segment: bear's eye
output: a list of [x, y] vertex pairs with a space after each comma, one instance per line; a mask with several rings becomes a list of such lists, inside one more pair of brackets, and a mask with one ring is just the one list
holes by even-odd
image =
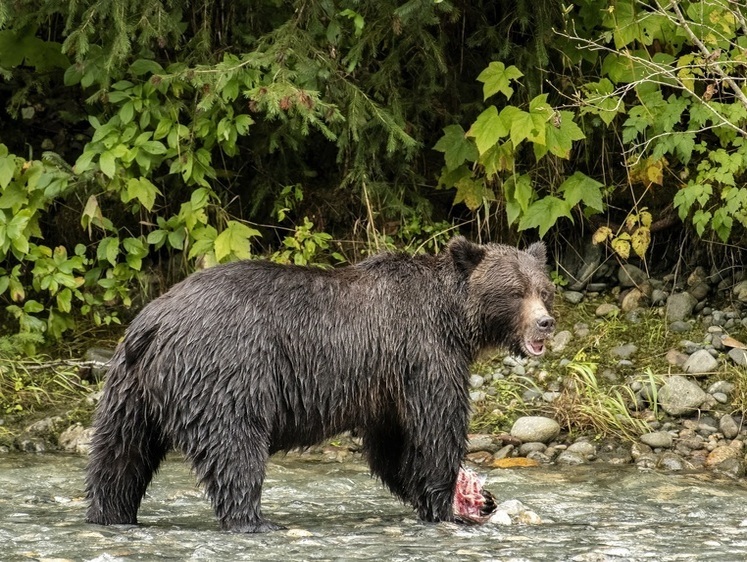
[[546, 289], [543, 289], [540, 294], [542, 300], [547, 301], [549, 298], [550, 300], [551, 295], [550, 291]]

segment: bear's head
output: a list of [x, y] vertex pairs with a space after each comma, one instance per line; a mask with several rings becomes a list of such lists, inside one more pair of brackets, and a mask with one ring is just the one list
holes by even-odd
[[506, 347], [513, 353], [529, 356], [541, 356], [545, 350], [545, 342], [554, 333], [555, 321], [551, 314], [554, 297], [554, 286], [546, 273], [546, 246], [541, 242], [534, 243], [524, 250], [501, 244], [476, 245], [462, 237], [454, 237], [447, 247], [457, 272], [465, 281], [467, 322], [477, 351], [492, 346]]

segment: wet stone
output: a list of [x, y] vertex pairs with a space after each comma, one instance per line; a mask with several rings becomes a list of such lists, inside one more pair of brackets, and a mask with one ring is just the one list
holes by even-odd
[[657, 468], [672, 471], [681, 471], [692, 467], [691, 465], [678, 455], [671, 452], [665, 452], [660, 457], [658, 461]]
[[652, 453], [652, 448], [644, 443], [634, 443], [631, 448], [631, 455], [633, 459], [637, 461], [641, 456]]
[[496, 452], [493, 456], [493, 460], [498, 460], [506, 458], [510, 456], [514, 449], [514, 445], [508, 444], [503, 447]]
[[740, 455], [740, 451], [737, 447], [723, 446], [719, 446], [709, 453], [706, 459], [706, 467], [714, 467], [722, 463], [728, 459], [736, 458]]
[[555, 420], [540, 416], [525, 416], [517, 419], [510, 432], [512, 436], [524, 442], [539, 442], [546, 443], [557, 437], [560, 431], [560, 426]]
[[581, 453], [569, 450], [564, 450], [566, 451], [561, 452], [556, 461], [558, 463], [567, 465], [572, 466], [584, 464], [588, 462], [587, 457]]
[[672, 436], [668, 432], [662, 431], [658, 431], [645, 434], [640, 437], [641, 442], [652, 448], [671, 448], [673, 444]]
[[491, 435], [483, 434], [471, 434], [468, 440], [467, 451], [471, 453], [479, 451], [488, 451], [492, 453], [496, 452], [498, 448]]
[[547, 448], [546, 444], [539, 442], [530, 442], [522, 444], [519, 448], [519, 455], [527, 457], [530, 453], [537, 452], [543, 453]]
[[745, 464], [743, 460], [736, 458], [729, 458], [713, 467], [714, 471], [736, 479], [737, 478], [741, 478], [745, 476]]
[[739, 427], [737, 423], [731, 415], [723, 415], [719, 421], [719, 431], [723, 434], [726, 439], [733, 439], [738, 435], [739, 431]]

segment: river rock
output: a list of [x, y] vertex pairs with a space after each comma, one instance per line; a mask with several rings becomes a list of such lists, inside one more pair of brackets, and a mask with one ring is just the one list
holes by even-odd
[[667, 322], [683, 321], [690, 317], [697, 302], [697, 301], [689, 292], [673, 293], [668, 297], [666, 307], [666, 316]]
[[682, 376], [676, 375], [666, 377], [666, 381], [658, 392], [658, 397], [659, 403], [664, 411], [673, 416], [681, 416], [692, 412], [698, 409], [705, 400], [707, 395], [698, 384]]
[[546, 450], [547, 446], [543, 443], [539, 442], [529, 442], [522, 444], [519, 448], [519, 454], [525, 457], [534, 452], [542, 453]]
[[653, 448], [671, 448], [673, 444], [673, 438], [667, 431], [663, 431], [650, 432], [652, 433], [643, 434], [640, 438], [641, 442]]
[[472, 374], [474, 375], [471, 375], [469, 380], [469, 384], [471, 388], [476, 389], [482, 387], [485, 381], [484, 377], [481, 376], [476, 374]]
[[739, 431], [739, 427], [738, 425], [732, 416], [727, 414], [721, 417], [719, 421], [719, 431], [723, 434], [726, 439], [734, 439], [738, 435]]
[[745, 464], [743, 460], [737, 457], [732, 458], [728, 458], [713, 467], [714, 471], [728, 476], [735, 479], [744, 477], [745, 473]]
[[568, 344], [572, 339], [572, 333], [567, 330], [562, 330], [564, 331], [557, 332], [552, 338], [549, 343], [550, 348], [553, 352], [557, 353], [562, 352], [566, 348]]
[[741, 367], [747, 367], [747, 350], [732, 348], [728, 353], [729, 358], [735, 363]]
[[577, 441], [569, 446], [566, 452], [578, 453], [578, 454], [582, 455], [588, 459], [595, 456], [597, 451], [595, 446], [591, 443], [587, 441]]
[[656, 307], [664, 305], [668, 296], [667, 292], [661, 289], [653, 289], [651, 296], [651, 305]]
[[688, 292], [697, 300], [700, 301], [704, 299], [708, 294], [710, 290], [710, 286], [705, 282], [701, 281], [688, 288]]
[[686, 373], [697, 374], [701, 374], [715, 371], [718, 367], [718, 360], [707, 350], [703, 349], [692, 354], [683, 365], [683, 369]]
[[618, 277], [619, 285], [624, 288], [633, 287], [643, 284], [648, 278], [645, 272], [636, 266], [631, 264], [623, 264], [618, 271]]
[[649, 302], [649, 297], [644, 292], [637, 288], [633, 288], [628, 292], [624, 296], [621, 303], [621, 310], [625, 313], [633, 311], [648, 306]]
[[568, 290], [563, 293], [563, 299], [572, 304], [578, 304], [584, 299], [584, 294], [580, 292], [576, 291], [572, 291]]
[[492, 436], [487, 434], [472, 434], [468, 436], [467, 452], [472, 453], [480, 451], [487, 451], [491, 453], [495, 453], [499, 447], [494, 441]]
[[740, 451], [738, 448], [729, 446], [718, 446], [708, 454], [705, 463], [707, 467], [712, 468], [728, 459], [736, 458], [740, 455]]
[[618, 315], [621, 309], [616, 305], [612, 303], [603, 303], [598, 306], [595, 312], [595, 316], [604, 318], [609, 317], [613, 317]]
[[739, 302], [747, 303], [747, 280], [737, 283], [732, 289], [732, 294]]
[[541, 416], [525, 416], [517, 419], [510, 432], [511, 435], [523, 442], [538, 442], [547, 443], [556, 437], [560, 432], [560, 425], [553, 419]]
[[728, 381], [720, 380], [715, 382], [708, 387], [708, 393], [712, 394], [719, 393], [723, 393], [727, 395], [731, 394], [734, 389], [734, 384]]
[[628, 359], [637, 352], [638, 348], [635, 344], [629, 343], [624, 345], [616, 346], [610, 350], [610, 354], [618, 358], [623, 359]]
[[88, 454], [90, 451], [90, 443], [94, 431], [92, 427], [85, 428], [80, 424], [75, 424], [61, 433], [58, 440], [58, 445], [62, 451], [80, 454]]
[[666, 354], [666, 359], [669, 364], [680, 368], [684, 365], [687, 360], [689, 356], [686, 354], [675, 349], [670, 349]]
[[682, 320], [678, 320], [669, 324], [668, 328], [670, 332], [677, 333], [685, 333], [690, 331], [694, 327], [690, 323]]
[[681, 471], [687, 469], [691, 469], [693, 466], [686, 462], [683, 458], [676, 454], [671, 452], [665, 452], [658, 458], [657, 468], [672, 471]]

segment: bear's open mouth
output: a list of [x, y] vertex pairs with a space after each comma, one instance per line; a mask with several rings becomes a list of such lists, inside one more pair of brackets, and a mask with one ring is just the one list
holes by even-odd
[[539, 356], [543, 354], [545, 350], [545, 340], [541, 339], [537, 339], [533, 340], [524, 340], [524, 348], [530, 355]]

